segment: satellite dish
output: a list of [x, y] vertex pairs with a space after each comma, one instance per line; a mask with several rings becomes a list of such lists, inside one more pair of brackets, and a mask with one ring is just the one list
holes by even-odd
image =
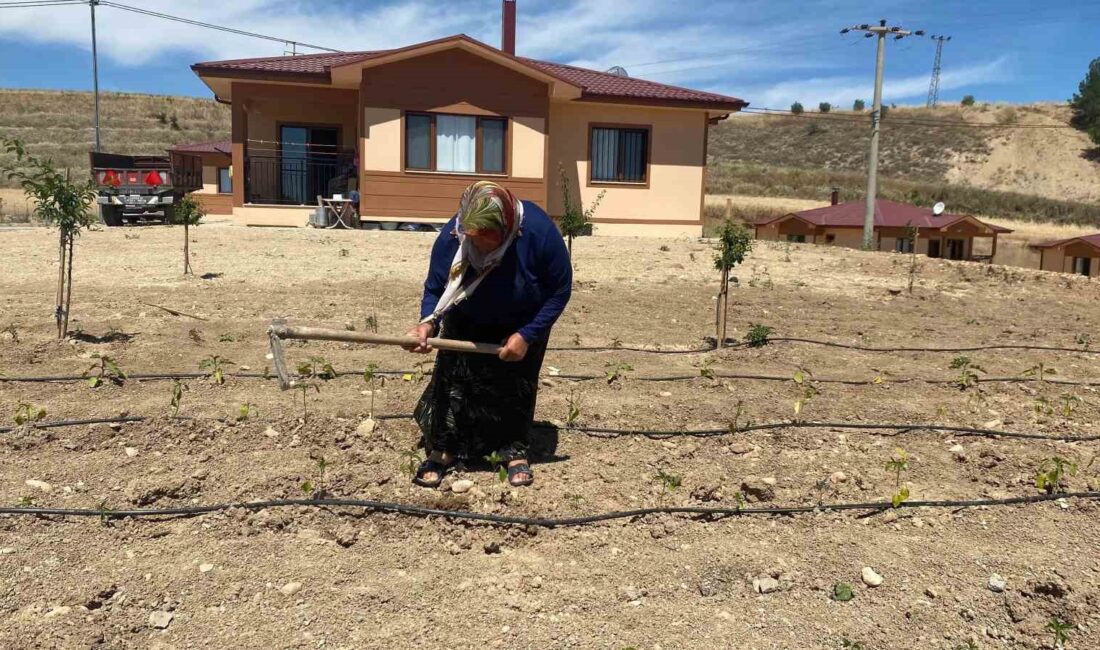
[[613, 66], [613, 67], [605, 71], [609, 74], [622, 77], [629, 77], [627, 71], [623, 67], [619, 66]]
[[937, 216], [942, 215], [946, 207], [944, 202], [940, 201], [935, 204], [932, 209], [934, 215]]

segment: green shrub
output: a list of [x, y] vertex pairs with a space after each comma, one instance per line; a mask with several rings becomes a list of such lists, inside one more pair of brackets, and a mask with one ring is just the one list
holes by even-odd
[[799, 115], [803, 114], [804, 110], [803, 105], [797, 101], [791, 104], [790, 110], [792, 114]]
[[974, 95], [965, 95], [962, 99], [960, 103], [961, 105], [966, 107], [970, 107], [974, 105], [976, 101]]
[[819, 113], [829, 113], [832, 108], [831, 104], [828, 102], [819, 102]]
[[865, 101], [861, 99], [856, 99], [853, 103], [853, 111], [857, 112], [861, 112], [865, 110]]

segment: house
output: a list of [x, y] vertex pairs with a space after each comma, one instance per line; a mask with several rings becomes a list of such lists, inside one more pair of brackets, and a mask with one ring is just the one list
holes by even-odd
[[560, 165], [572, 198], [588, 204], [605, 193], [593, 221], [601, 234], [660, 235], [701, 235], [708, 126], [748, 105], [741, 99], [515, 55], [515, 0], [504, 0], [501, 49], [458, 35], [391, 50], [301, 55], [197, 63], [191, 68], [222, 102], [232, 105], [232, 220], [245, 224], [302, 226], [318, 196], [359, 190], [362, 220], [442, 223], [454, 214], [462, 190], [479, 177], [493, 179], [559, 217], [564, 210], [559, 181]]
[[231, 142], [227, 139], [175, 145], [168, 151], [200, 156], [202, 166], [202, 188], [192, 193], [207, 214], [232, 214], [233, 208], [232, 176], [231, 171]]
[[1033, 250], [1037, 250], [1040, 254], [1039, 269], [1068, 273], [1072, 273], [1091, 277], [1100, 275], [1100, 233], [1039, 243], [1028, 245]]
[[[913, 252], [906, 229], [914, 226], [917, 230], [915, 252], [933, 257], [960, 260], [992, 260], [996, 253], [998, 235], [1012, 230], [981, 221], [970, 215], [936, 214], [932, 209], [881, 199], [875, 200], [874, 230], [875, 251]], [[866, 204], [864, 200], [839, 203], [834, 192], [832, 205], [760, 220], [755, 225], [756, 238], [766, 240], [779, 240], [834, 245], [852, 248], [861, 248]], [[988, 254], [976, 254], [974, 238], [987, 238], [991, 240]]]

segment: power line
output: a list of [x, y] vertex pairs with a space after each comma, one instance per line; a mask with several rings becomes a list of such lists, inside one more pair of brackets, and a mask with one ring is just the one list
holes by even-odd
[[40, 7], [72, 5], [81, 5], [88, 4], [88, 0], [29, 0], [21, 2], [0, 2], [0, 8], [17, 8]]
[[936, 35], [929, 37], [937, 42], [936, 51], [928, 95], [926, 102], [926, 107], [933, 108], [937, 107], [940, 79], [942, 54], [944, 43], [951, 40], [951, 36]]

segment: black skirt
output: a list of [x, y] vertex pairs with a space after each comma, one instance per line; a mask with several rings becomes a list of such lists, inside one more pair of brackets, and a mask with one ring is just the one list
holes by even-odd
[[[423, 434], [425, 450], [446, 452], [465, 459], [480, 460], [496, 452], [504, 461], [526, 457], [536, 401], [540, 371], [546, 348], [545, 342], [531, 344], [523, 361], [505, 362], [492, 355], [438, 351], [432, 377], [413, 413]], [[452, 312], [443, 318], [440, 337], [499, 344], [517, 331], [518, 327], [474, 324], [461, 315]]]

